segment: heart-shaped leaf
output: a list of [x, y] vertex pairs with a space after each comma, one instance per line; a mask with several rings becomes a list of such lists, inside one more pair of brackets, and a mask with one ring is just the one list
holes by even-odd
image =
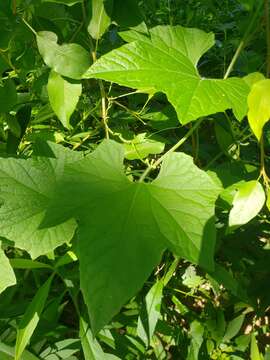
[[59, 183], [57, 190], [42, 226], [55, 225], [72, 217], [79, 219], [79, 254], [82, 291], [89, 309], [93, 331], [96, 332], [102, 328], [130, 297], [138, 291], [159, 261], [163, 250], [167, 247], [180, 256], [211, 270], [214, 266], [213, 259], [215, 241], [214, 204], [219, 191], [208, 175], [194, 165], [191, 157], [181, 153], [174, 153], [167, 156], [163, 162], [159, 176], [151, 183], [138, 183], [130, 182], [123, 172], [124, 151], [121, 145], [112, 141], [105, 141], [94, 152], [78, 162], [66, 166], [63, 179]]
[[41, 31], [36, 34], [38, 48], [41, 55], [45, 63], [56, 72], [62, 75], [75, 79], [81, 79], [82, 75], [87, 69], [90, 65], [90, 56], [88, 52], [81, 46], [75, 43], [58, 45], [57, 42], [58, 39], [56, 34], [52, 32], [46, 31]]

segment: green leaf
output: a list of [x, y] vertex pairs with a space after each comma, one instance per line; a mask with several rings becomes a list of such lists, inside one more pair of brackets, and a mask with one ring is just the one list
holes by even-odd
[[258, 72], [253, 72], [255, 73], [251, 73], [244, 77], [243, 78], [244, 81], [248, 84], [251, 89], [253, 85], [258, 82], [265, 79], [264, 75], [263, 74]]
[[72, 6], [78, 3], [82, 3], [83, 0], [42, 0], [43, 3], [49, 2], [62, 4], [69, 6]]
[[256, 137], [260, 142], [264, 125], [267, 123], [270, 117], [270, 79], [265, 79], [267, 80], [262, 80], [257, 82], [253, 85], [251, 90], [248, 96], [248, 105], [249, 109], [248, 114], [248, 120], [251, 128]]
[[270, 189], [268, 189], [267, 198], [267, 200], [266, 205], [269, 211], [270, 211]]
[[143, 20], [143, 17], [140, 10], [139, 5], [139, 1], [137, 0], [125, 0], [124, 4], [122, 0], [114, 0], [114, 5], [113, 9], [112, 20], [118, 24], [120, 26], [124, 28], [134, 28], [138, 30], [138, 31], [142, 31], [147, 32], [147, 28]]
[[[74, 216], [79, 220], [79, 253], [81, 280], [81, 287], [89, 310], [91, 323], [94, 333], [101, 329], [131, 296], [138, 291], [159, 261], [164, 248], [168, 247], [178, 255], [209, 269], [214, 268], [213, 257], [215, 243], [214, 206], [218, 191], [208, 175], [194, 165], [192, 158], [182, 153], [172, 153], [165, 158], [159, 176], [151, 184], [130, 182], [123, 172], [124, 151], [121, 145], [112, 141], [104, 141], [93, 153], [76, 163], [66, 166], [64, 179], [59, 182], [57, 191], [42, 226], [56, 224]], [[93, 279], [89, 285], [89, 278]]]
[[191, 342], [189, 347], [188, 352], [187, 360], [196, 360], [198, 359], [199, 351], [203, 341], [204, 328], [198, 321], [194, 321], [191, 323], [190, 334]]
[[115, 82], [119, 84], [147, 92], [163, 92], [167, 95], [168, 99], [175, 108], [181, 123], [185, 124], [200, 117], [229, 109], [233, 109], [235, 115], [239, 121], [246, 115], [247, 111], [246, 99], [250, 88], [245, 81], [239, 78], [219, 79], [207, 79], [200, 76], [196, 67], [199, 59], [214, 43], [214, 37], [212, 33], [206, 33], [197, 29], [190, 29], [179, 26], [172, 27], [168, 26], [159, 26], [150, 30], [150, 38], [138, 32], [136, 41], [127, 44], [105, 55], [92, 65], [83, 76], [87, 78], [97, 78]]
[[102, 348], [98, 342], [94, 337], [88, 324], [83, 318], [84, 317], [80, 317], [80, 336], [84, 355], [85, 359], [90, 360], [114, 360], [121, 359], [116, 356], [111, 354], [105, 353]]
[[263, 360], [263, 358], [260, 353], [257, 343], [256, 337], [254, 333], [253, 333], [251, 337], [251, 343], [250, 352], [250, 356], [251, 360]]
[[91, 19], [88, 26], [88, 31], [92, 38], [96, 39], [96, 40], [100, 39], [107, 29], [111, 22], [111, 18], [110, 17], [112, 13], [113, 7], [113, 0], [93, 0], [90, 2], [91, 10]]
[[[15, 351], [14, 348], [1, 342], [0, 343], [0, 352], [1, 360], [14, 360]], [[24, 351], [22, 354], [20, 359], [23, 360], [39, 360], [39, 358], [38, 358], [29, 352], [28, 351]]]
[[75, 43], [58, 45], [57, 42], [58, 39], [56, 34], [52, 32], [46, 31], [41, 31], [36, 34], [38, 48], [41, 55], [45, 63], [56, 72], [64, 76], [69, 77], [73, 79], [81, 79], [82, 75], [87, 69], [90, 65], [90, 54], [81, 46]]
[[227, 327], [223, 340], [225, 342], [229, 341], [238, 334], [243, 324], [245, 317], [245, 315], [240, 315], [238, 316], [228, 323]]
[[72, 114], [76, 108], [80, 96], [82, 91], [82, 84], [77, 84], [71, 83], [62, 78], [60, 75], [53, 71], [51, 71], [48, 82], [48, 94], [51, 106], [53, 110], [65, 128], [70, 128], [69, 120]]
[[143, 340], [145, 344], [149, 345], [153, 335], [158, 321], [161, 315], [160, 313], [163, 294], [164, 283], [162, 278], [156, 282], [151, 288], [147, 294], [145, 298], [145, 305], [142, 310], [138, 320], [137, 331], [138, 336]]
[[265, 193], [263, 187], [258, 181], [254, 180], [240, 184], [237, 192], [234, 197], [233, 203], [233, 207], [230, 212], [229, 217], [229, 226], [232, 227], [239, 226], [243, 225], [247, 223], [256, 216], [261, 210], [265, 202]]
[[12, 110], [13, 106], [16, 105], [17, 101], [17, 96], [16, 87], [13, 81], [14, 80], [8, 79], [2, 84], [0, 84], [0, 113], [8, 112]]
[[36, 294], [32, 301], [28, 307], [23, 317], [18, 326], [16, 342], [15, 351], [15, 360], [20, 360], [22, 354], [31, 338], [32, 335], [39, 321], [40, 317], [45, 305], [49, 292], [51, 284], [53, 277], [51, 276], [39, 289]]
[[61, 176], [66, 158], [66, 154], [64, 151], [58, 159], [59, 160], [44, 158], [28, 159], [0, 158], [0, 198], [4, 204], [0, 208], [0, 235], [14, 242], [15, 246], [25, 250], [34, 258], [54, 250], [56, 247], [68, 242], [72, 239], [76, 226], [75, 221], [71, 220], [63, 224], [47, 229], [38, 229], [53, 192], [57, 177]]
[[165, 144], [150, 137], [147, 138], [146, 133], [141, 133], [134, 138], [131, 143], [126, 143], [124, 144], [125, 152], [125, 158], [129, 160], [139, 159], [143, 159], [145, 158], [150, 154], [159, 154], [163, 152], [164, 150]]
[[0, 270], [1, 274], [0, 281], [0, 293], [2, 293], [7, 287], [12, 286], [16, 284], [16, 278], [13, 270], [8, 258], [6, 256], [4, 252], [1, 248], [1, 241], [0, 243]]

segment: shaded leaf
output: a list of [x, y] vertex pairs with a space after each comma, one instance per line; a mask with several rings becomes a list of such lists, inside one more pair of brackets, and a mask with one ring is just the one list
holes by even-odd
[[77, 44], [66, 44], [58, 45], [57, 43], [58, 39], [56, 34], [52, 32], [46, 31], [41, 31], [36, 34], [38, 48], [41, 55], [46, 65], [53, 69], [56, 73], [75, 79], [81, 79], [82, 75], [87, 69], [90, 65], [90, 54], [81, 46]]
[[126, 143], [124, 144], [125, 152], [125, 158], [129, 160], [139, 159], [143, 159], [145, 158], [150, 154], [159, 154], [163, 152], [164, 150], [165, 144], [150, 137], [146, 137], [146, 133], [143, 133], [138, 135], [133, 139], [131, 143]]
[[13, 80], [9, 79], [5, 81], [4, 80], [3, 84], [0, 84], [0, 113], [3, 112], [7, 112], [11, 111], [14, 105], [16, 105], [17, 101], [17, 96], [16, 87]]
[[[163, 163], [159, 176], [150, 184], [129, 182], [123, 171], [123, 149], [121, 145], [112, 141], [104, 141], [93, 153], [76, 163], [66, 166], [65, 175], [59, 186], [42, 226], [53, 225], [75, 216], [79, 221], [79, 254], [81, 278], [81, 285], [89, 310], [91, 323], [94, 333], [101, 329], [130, 297], [138, 291], [159, 261], [163, 249], [168, 247], [178, 255], [209, 269], [213, 268], [213, 257], [215, 241], [215, 229], [213, 220], [214, 204], [218, 191], [207, 174], [200, 170], [194, 165], [191, 157], [181, 153], [174, 153], [167, 156]], [[90, 286], [88, 278], [92, 278]]]
[[36, 294], [26, 311], [18, 326], [16, 342], [15, 351], [15, 360], [19, 360], [28, 343], [29, 342], [34, 331], [39, 321], [42, 312], [46, 302], [50, 288], [53, 277], [51, 276], [39, 289]]

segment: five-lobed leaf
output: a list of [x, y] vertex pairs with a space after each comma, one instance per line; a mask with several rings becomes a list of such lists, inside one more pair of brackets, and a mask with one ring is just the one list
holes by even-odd
[[151, 183], [135, 183], [128, 180], [123, 171], [124, 150], [122, 146], [112, 141], [104, 141], [94, 152], [78, 162], [66, 166], [64, 176], [59, 185], [46, 218], [42, 226], [51, 226], [73, 217], [79, 219], [79, 253], [81, 280], [81, 286], [89, 312], [94, 333], [101, 329], [120, 309], [125, 302], [138, 291], [159, 261], [163, 250], [167, 247], [180, 256], [211, 270], [213, 266], [213, 256], [215, 243], [214, 206], [218, 190], [206, 173], [200, 170], [194, 165], [191, 157], [181, 153], [172, 153], [164, 159], [159, 176]]
[[51, 71], [49, 78], [47, 87], [50, 103], [53, 110], [65, 128], [70, 128], [70, 124], [69, 121], [72, 114], [76, 108], [80, 96], [82, 91], [82, 85], [75, 83], [71, 83], [60, 76], [57, 72]]
[[88, 52], [80, 45], [74, 43], [58, 45], [57, 41], [58, 39], [56, 34], [52, 32], [48, 31], [41, 31], [36, 34], [38, 48], [41, 55], [45, 63], [56, 72], [64, 76], [74, 79], [81, 79], [83, 73], [87, 70], [90, 65], [90, 57]]
[[209, 34], [197, 29], [189, 29], [178, 26], [159, 26], [150, 30], [150, 38], [144, 34], [132, 32], [132, 42], [110, 52], [95, 62], [83, 76], [87, 78], [97, 78], [115, 82], [122, 85], [138, 89], [142, 91], [163, 92], [167, 95], [168, 99], [175, 108], [181, 123], [185, 124], [200, 117], [229, 109], [233, 109], [235, 115], [239, 121], [246, 115], [247, 111], [246, 99], [249, 91], [249, 85], [241, 78], [217, 79], [207, 79], [200, 76], [196, 67], [198, 60], [214, 43], [213, 33]]
[[261, 139], [264, 125], [269, 121], [270, 117], [270, 82], [269, 78], [264, 80], [261, 80], [255, 83], [252, 87], [250, 92], [248, 96], [248, 105], [249, 109], [248, 114], [248, 119], [250, 126], [258, 141], [262, 140]]
[[263, 188], [261, 184], [255, 180], [251, 180], [253, 181], [245, 182], [239, 185], [238, 190], [234, 197], [233, 202], [233, 207], [230, 212], [229, 217], [229, 226], [234, 227], [244, 225], [258, 215], [263, 206], [265, 202], [265, 193]]

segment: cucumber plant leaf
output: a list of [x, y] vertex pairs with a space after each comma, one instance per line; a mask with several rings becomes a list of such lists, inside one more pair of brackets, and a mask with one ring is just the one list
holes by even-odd
[[82, 90], [82, 84], [71, 83], [60, 76], [57, 72], [51, 71], [49, 78], [47, 87], [50, 103], [53, 110], [65, 128], [70, 128], [69, 120], [76, 107], [80, 97]]
[[49, 198], [53, 191], [55, 185], [56, 179], [61, 173], [63, 169], [64, 160], [62, 156], [59, 160], [44, 158], [28, 159], [0, 158], [0, 196], [2, 204], [0, 208], [0, 235], [12, 241], [13, 241], [16, 247], [26, 250], [34, 258], [52, 251], [58, 246], [70, 241], [73, 236], [76, 226], [75, 222], [72, 219], [65, 223], [49, 229], [38, 229], [40, 222], [41, 222], [49, 202]]
[[16, 284], [16, 278], [13, 270], [10, 264], [9, 260], [6, 256], [4, 252], [1, 248], [1, 241], [0, 244], [0, 270], [1, 274], [0, 283], [0, 293], [4, 291], [7, 287], [12, 286]]
[[191, 157], [181, 153], [174, 153], [167, 156], [163, 162], [159, 176], [151, 183], [135, 183], [128, 180], [123, 171], [124, 150], [121, 145], [112, 141], [104, 141], [94, 152], [77, 162], [66, 165], [63, 178], [58, 185], [42, 227], [56, 225], [74, 216], [79, 222], [79, 251], [81, 286], [88, 309], [94, 334], [100, 330], [120, 309], [123, 304], [139, 290], [159, 261], [164, 248], [168, 248], [178, 255], [211, 270], [214, 266], [213, 259], [215, 242], [214, 205], [219, 191], [208, 175], [194, 165]]
[[255, 180], [254, 180], [240, 184], [237, 192], [234, 197], [233, 202], [233, 207], [230, 212], [229, 217], [229, 226], [231, 227], [240, 226], [245, 224], [251, 220], [259, 213], [263, 206], [265, 202], [265, 193], [263, 188], [261, 184]]
[[247, 114], [247, 97], [249, 90], [248, 84], [242, 79], [237, 78], [221, 79], [207, 79], [200, 76], [196, 66], [200, 58], [214, 43], [214, 35], [197, 29], [189, 29], [178, 26], [159, 26], [149, 30], [150, 38], [139, 32], [136, 40], [110, 52], [102, 57], [90, 67], [84, 75], [85, 78], [97, 78], [110, 81], [146, 92], [162, 92], [166, 94], [168, 99], [175, 108], [181, 123], [185, 124], [198, 118], [229, 109], [233, 109], [235, 115], [239, 121]]
[[269, 121], [270, 117], [270, 79], [266, 79], [257, 82], [253, 85], [251, 90], [248, 96], [248, 105], [249, 109], [248, 114], [248, 119], [250, 126], [258, 141], [261, 139], [264, 125]]
[[41, 31], [36, 34], [38, 49], [45, 63], [56, 72], [64, 76], [74, 79], [81, 79], [82, 75], [87, 69], [90, 65], [90, 57], [88, 52], [80, 45], [75, 43], [58, 45], [57, 41], [58, 41], [57, 35], [55, 33], [48, 31]]

